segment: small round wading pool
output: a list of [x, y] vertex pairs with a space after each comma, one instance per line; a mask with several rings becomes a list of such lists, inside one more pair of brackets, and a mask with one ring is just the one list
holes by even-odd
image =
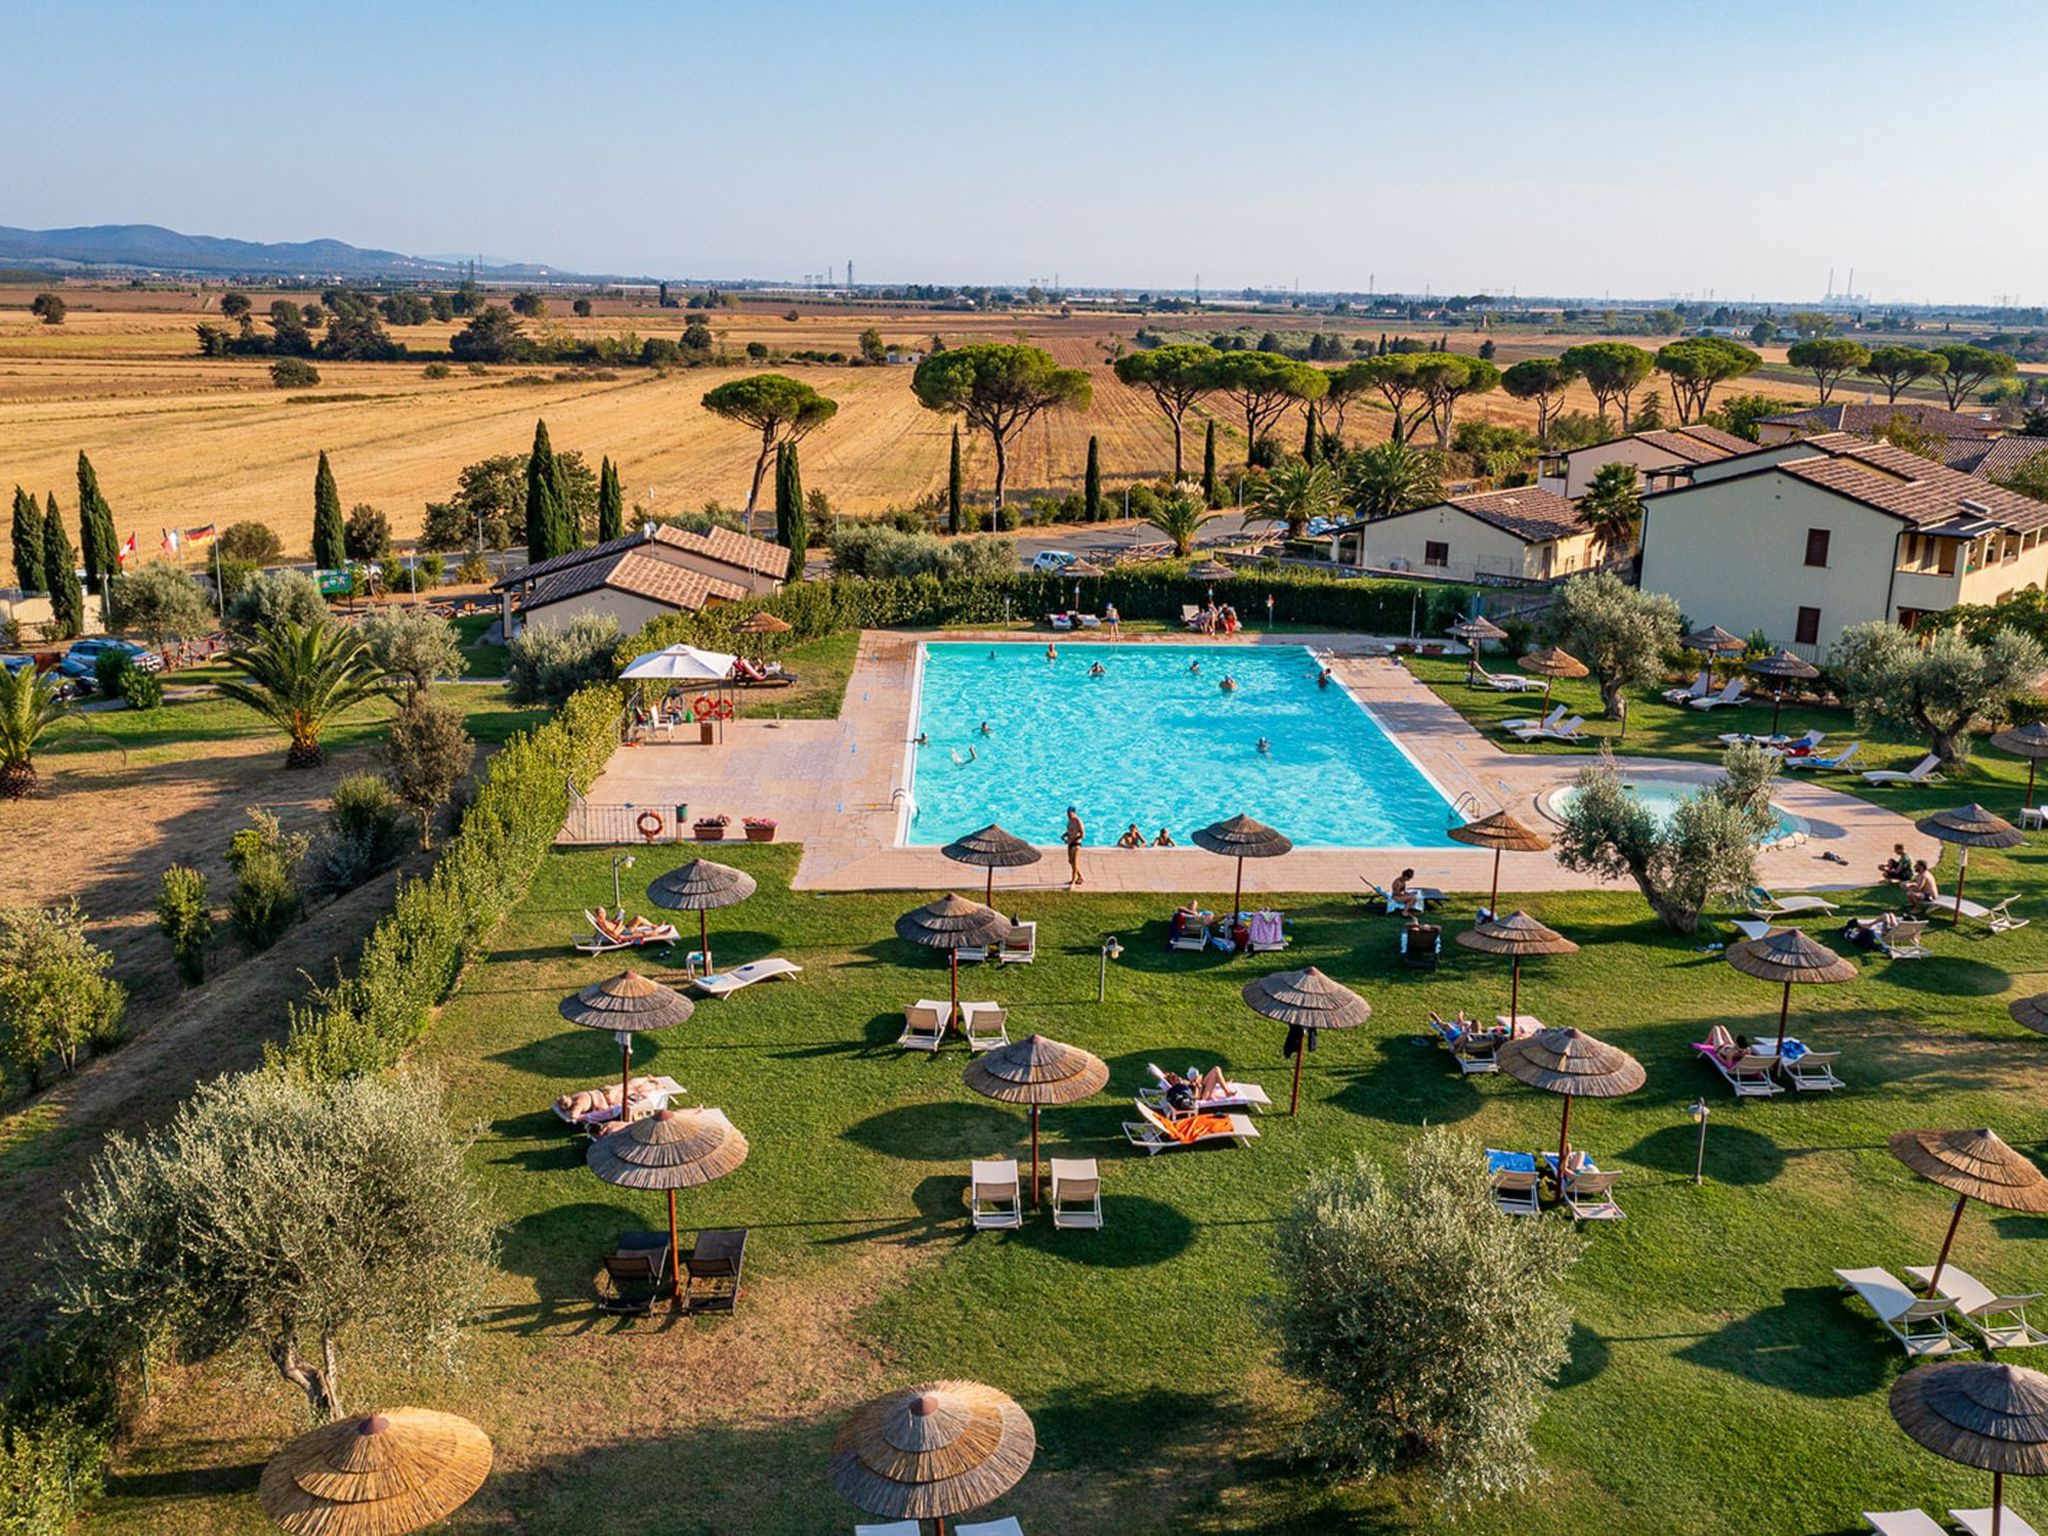
[[[1682, 798], [1705, 786], [1625, 783], [1623, 787], [1652, 813], [1660, 826], [1668, 821]], [[1771, 810], [1777, 825], [1760, 840], [1761, 846], [1771, 846], [1803, 836], [1808, 828], [1802, 819], [1773, 804]], [[1540, 808], [1554, 820], [1561, 820], [1569, 810], [1578, 792], [1577, 787], [1569, 785], [1551, 792], [1543, 801]]]

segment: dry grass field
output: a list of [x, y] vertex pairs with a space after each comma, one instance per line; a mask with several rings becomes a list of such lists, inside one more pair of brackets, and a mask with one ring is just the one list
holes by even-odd
[[[191, 327], [217, 315], [218, 293], [73, 289], [66, 324], [48, 328], [27, 314], [27, 290], [0, 290], [0, 494], [18, 482], [71, 506], [77, 453], [90, 454], [124, 537], [133, 530], [150, 550], [161, 527], [262, 519], [297, 553], [310, 545], [312, 477], [318, 451], [329, 451], [345, 504], [370, 503], [386, 511], [401, 538], [417, 532], [426, 502], [448, 498], [464, 464], [527, 446], [536, 416], [546, 418], [555, 446], [618, 461], [629, 499], [664, 513], [744, 500], [755, 448], [748, 433], [701, 410], [702, 393], [745, 369], [618, 370], [613, 378], [556, 377], [557, 369], [507, 366], [430, 381], [420, 363], [320, 364], [321, 384], [301, 392], [274, 389], [262, 360], [198, 358]], [[1079, 489], [1089, 436], [1098, 436], [1108, 483], [1168, 474], [1172, 437], [1150, 399], [1117, 383], [1109, 362], [1140, 324], [1134, 315], [828, 309], [785, 321], [779, 303], [710, 313], [711, 324], [733, 353], [755, 340], [781, 350], [851, 351], [868, 324], [901, 345], [1025, 339], [1096, 376], [1093, 408], [1037, 422], [1012, 456], [1012, 489], [1021, 495]], [[804, 480], [846, 514], [873, 514], [941, 491], [945, 479], [950, 421], [921, 409], [910, 392], [910, 368], [782, 364], [840, 402], [838, 417], [804, 444]], [[534, 329], [572, 335], [679, 336], [689, 312], [599, 300], [597, 314], [577, 320], [560, 300]], [[1500, 393], [1465, 405], [1462, 416], [1532, 425], [1534, 411]], [[1497, 341], [1502, 365], [1564, 344], [1535, 334], [1504, 333]], [[993, 466], [985, 439], [964, 439], [969, 488], [985, 491]], [[415, 348], [442, 349], [455, 326], [435, 323], [392, 332]], [[1359, 441], [1385, 434], [1384, 414], [1354, 408], [1346, 432]], [[1244, 451], [1226, 401], [1215, 402], [1225, 463]], [[1254, 316], [1247, 325], [1308, 334], [1316, 319]], [[1225, 313], [1197, 318], [1187, 334], [1205, 336], [1237, 322]], [[1199, 462], [1200, 425], [1191, 419], [1190, 464]]]

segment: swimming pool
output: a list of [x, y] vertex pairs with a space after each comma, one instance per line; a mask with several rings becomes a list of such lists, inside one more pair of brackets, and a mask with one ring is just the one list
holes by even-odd
[[[1660, 826], [1668, 821], [1682, 798], [1698, 791], [1693, 787], [1650, 784], [1624, 784], [1625, 788], [1649, 810]], [[1771, 808], [1777, 825], [1760, 840], [1764, 845], [1774, 844], [1807, 830], [1806, 823], [1774, 804]], [[1550, 795], [1544, 807], [1549, 814], [1561, 818], [1569, 808], [1578, 792], [1576, 786], [1565, 786]]]
[[[912, 747], [911, 813], [903, 841], [912, 846], [936, 846], [994, 821], [1036, 845], [1059, 842], [1069, 803], [1079, 808], [1092, 846], [1109, 845], [1135, 821], [1149, 842], [1164, 826], [1183, 847], [1194, 830], [1241, 811], [1280, 829], [1302, 847], [1441, 848], [1454, 819], [1445, 796], [1342, 686], [1317, 687], [1319, 664], [1304, 647], [1072, 643], [1050, 664], [1043, 644], [937, 642], [922, 646], [916, 727], [927, 743]], [[1234, 694], [1218, 686], [1227, 674], [1240, 685]]]

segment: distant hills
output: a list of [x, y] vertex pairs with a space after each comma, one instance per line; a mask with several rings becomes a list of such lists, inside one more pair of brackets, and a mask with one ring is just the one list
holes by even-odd
[[[414, 257], [387, 250], [360, 248], [338, 240], [267, 243], [181, 233], [156, 225], [98, 225], [63, 229], [32, 230], [0, 226], [0, 263], [17, 262], [54, 270], [88, 268], [226, 277], [270, 277], [324, 279], [428, 278], [460, 279], [467, 269], [461, 261]], [[481, 280], [568, 280], [585, 276], [527, 262], [479, 266], [475, 272]]]

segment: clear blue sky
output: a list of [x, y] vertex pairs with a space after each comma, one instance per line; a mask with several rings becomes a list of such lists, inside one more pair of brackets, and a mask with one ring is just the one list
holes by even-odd
[[1634, 3], [1123, 4], [348, 4], [7, 0], [0, 225], [155, 222], [188, 232], [270, 240], [328, 237], [418, 254], [476, 252], [585, 270], [796, 277], [854, 259], [859, 279], [1021, 281], [1057, 273], [1069, 284], [1335, 287], [1806, 299], [1849, 277], [1877, 299], [2043, 299], [2048, 216], [2025, 127], [2048, 44], [2048, 6], [1987, 0], [1957, 14], [1921, 3]]

